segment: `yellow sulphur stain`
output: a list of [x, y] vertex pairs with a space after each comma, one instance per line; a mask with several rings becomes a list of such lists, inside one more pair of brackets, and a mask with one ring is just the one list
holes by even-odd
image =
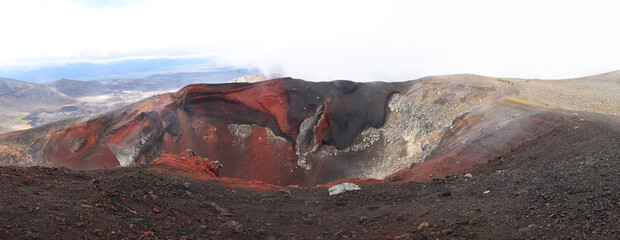
[[537, 103], [522, 99], [514, 97], [508, 97], [504, 99], [506, 99], [515, 102], [521, 103], [523, 104], [535, 106], [547, 108], [552, 108], [552, 107], [545, 105]]

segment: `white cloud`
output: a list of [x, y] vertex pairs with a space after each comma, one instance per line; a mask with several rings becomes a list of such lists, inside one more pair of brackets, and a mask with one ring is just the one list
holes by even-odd
[[0, 2], [0, 65], [33, 64], [79, 61], [96, 61], [125, 58], [204, 56], [216, 56], [221, 62], [239, 65], [255, 65], [266, 71], [282, 70], [292, 76], [316, 80], [341, 79], [366, 80], [395, 80], [412, 79], [426, 75], [450, 73], [474, 73], [487, 75], [547, 78], [561, 78], [585, 75], [620, 69], [620, 32], [615, 29], [620, 17], [615, 12], [619, 5], [613, 1], [330, 1], [206, 1], [194, 0], [158, 1], [140, 1], [136, 4], [116, 4], [97, 8], [66, 0], [44, 1], [22, 0]]

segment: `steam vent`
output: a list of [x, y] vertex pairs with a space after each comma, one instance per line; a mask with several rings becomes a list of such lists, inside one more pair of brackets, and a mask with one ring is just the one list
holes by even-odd
[[519, 92], [513, 83], [474, 75], [456, 75], [425, 78], [409, 82], [389, 83], [382, 82], [360, 83], [349, 81], [315, 82], [284, 78], [255, 83], [207, 84], [189, 85], [177, 92], [158, 95], [116, 111], [90, 117], [62, 121], [27, 130], [0, 135], [0, 144], [19, 154], [9, 158], [2, 158], [4, 165], [64, 167], [74, 169], [100, 169], [152, 163], [163, 155], [184, 153], [186, 149], [192, 149], [192, 154], [220, 164], [219, 176], [252, 180], [283, 186], [291, 185], [312, 186], [350, 178], [421, 180], [458, 173], [507, 153], [517, 146], [550, 131], [564, 121], [572, 121], [573, 113], [529, 102], [519, 98]]

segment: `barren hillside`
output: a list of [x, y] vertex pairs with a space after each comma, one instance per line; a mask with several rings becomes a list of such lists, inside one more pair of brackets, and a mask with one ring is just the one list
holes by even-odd
[[[620, 232], [619, 174], [620, 170], [620, 117], [614, 115], [619, 102], [615, 101], [618, 78], [611, 73], [589, 78], [555, 81], [505, 79], [470, 75], [433, 76], [411, 81], [359, 83], [349, 81], [315, 82], [284, 78], [254, 83], [192, 84], [177, 92], [158, 95], [112, 112], [56, 122], [27, 130], [0, 135], [0, 164], [9, 166], [0, 168], [0, 188], [3, 207], [0, 212], [0, 238], [109, 238], [254, 239], [258, 238], [397, 239], [542, 239], [560, 237], [580, 239], [618, 239]], [[330, 196], [327, 188], [342, 183], [356, 183], [361, 189]]]

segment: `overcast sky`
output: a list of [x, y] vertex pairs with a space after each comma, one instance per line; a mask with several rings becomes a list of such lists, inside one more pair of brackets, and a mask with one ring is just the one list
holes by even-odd
[[0, 67], [19, 65], [33, 67], [65, 62], [93, 62], [132, 58], [212, 57], [221, 63], [242, 66], [258, 67], [264, 71], [282, 71], [291, 76], [313, 80], [347, 79], [364, 81], [373, 80], [402, 80], [437, 74], [472, 73], [493, 76], [538, 78], [567, 78], [620, 70], [620, 5], [614, 1], [473, 1], [284, 1], [254, 0], [242, 1], [226, 0], [122, 1], [55, 0], [45, 1], [22, 0], [0, 2]]

